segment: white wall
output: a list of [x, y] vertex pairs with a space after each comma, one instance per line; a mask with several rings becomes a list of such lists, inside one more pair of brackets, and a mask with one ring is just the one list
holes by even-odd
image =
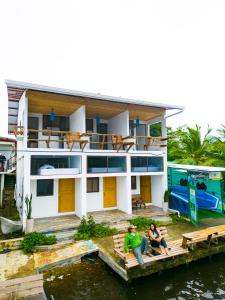
[[78, 217], [83, 218], [81, 217], [86, 216], [86, 178], [84, 177], [75, 180], [75, 213]]
[[87, 212], [96, 211], [104, 210], [103, 209], [103, 177], [100, 177], [99, 180], [99, 192], [95, 193], [86, 193], [87, 208]]
[[31, 180], [30, 187], [30, 189], [32, 196], [33, 201], [32, 202], [33, 213], [32, 214], [34, 218], [37, 218], [54, 216], [58, 215], [58, 181], [56, 178], [54, 181], [53, 191], [53, 195], [51, 196], [45, 196], [37, 197], [37, 180]]
[[25, 91], [20, 99], [18, 109], [18, 114], [17, 125], [20, 126], [20, 125], [24, 127], [24, 136], [23, 141], [21, 141], [19, 142], [23, 144], [23, 148], [26, 149], [27, 147], [27, 132], [28, 114], [28, 100], [26, 96], [26, 92]]
[[121, 177], [117, 177], [117, 208], [122, 211], [128, 214], [132, 214], [132, 210], [131, 191], [131, 180], [130, 176], [125, 176]]
[[73, 112], [70, 116], [70, 131], [76, 132], [80, 132], [82, 133], [86, 132], [86, 128], [85, 113], [85, 106], [81, 106], [80, 108]]
[[127, 111], [125, 111], [112, 118], [108, 121], [108, 133], [111, 134], [120, 134], [124, 136], [128, 136], [129, 134], [129, 112]]
[[164, 199], [164, 193], [166, 189], [167, 183], [167, 179], [165, 175], [155, 175], [151, 176], [151, 181], [152, 199], [152, 204], [159, 207], [162, 207], [163, 197]]
[[4, 174], [0, 174], [0, 207], [2, 207], [3, 197], [4, 182], [5, 176]]

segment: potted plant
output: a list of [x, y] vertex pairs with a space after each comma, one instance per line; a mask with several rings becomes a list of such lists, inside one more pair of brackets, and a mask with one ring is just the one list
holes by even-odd
[[27, 233], [31, 233], [33, 231], [34, 219], [32, 217], [32, 193], [29, 198], [28, 195], [25, 197], [26, 210], [26, 218], [27, 216], [26, 223], [26, 228], [25, 232]]
[[171, 189], [169, 189], [165, 191], [164, 194], [164, 199], [162, 207], [163, 205], [163, 211], [166, 212], [168, 211], [168, 204], [170, 196], [171, 191], [169, 190]]

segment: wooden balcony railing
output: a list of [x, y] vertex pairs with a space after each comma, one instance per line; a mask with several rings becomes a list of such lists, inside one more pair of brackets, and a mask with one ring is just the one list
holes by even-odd
[[111, 145], [112, 149], [117, 151], [124, 150], [129, 151], [133, 147], [147, 151], [151, 147], [165, 147], [167, 146], [166, 142], [168, 138], [166, 137], [137, 136], [128, 136], [124, 137], [119, 134], [111, 134], [89, 133], [84, 133], [64, 131], [50, 130], [44, 130], [28, 129], [28, 143], [36, 143], [38, 146], [38, 142], [45, 142], [47, 147], [50, 148], [50, 143], [65, 143], [71, 151], [76, 143], [77, 143], [82, 151], [83, 151], [87, 144], [91, 145], [95, 149], [103, 150], [107, 148], [107, 145]]
[[0, 163], [0, 172], [9, 173], [15, 170], [16, 166], [16, 156], [14, 155], [12, 156], [8, 159], [3, 162]]

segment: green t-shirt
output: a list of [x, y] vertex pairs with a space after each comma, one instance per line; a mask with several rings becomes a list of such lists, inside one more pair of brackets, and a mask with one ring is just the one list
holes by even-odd
[[129, 247], [130, 245], [132, 250], [137, 247], [142, 243], [142, 238], [136, 231], [134, 234], [128, 233], [125, 237], [124, 249], [126, 253], [129, 252]]

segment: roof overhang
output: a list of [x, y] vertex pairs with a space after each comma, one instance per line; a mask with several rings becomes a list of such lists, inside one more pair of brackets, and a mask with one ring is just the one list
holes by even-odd
[[[153, 102], [127, 98], [103, 95], [96, 93], [90, 93], [67, 89], [29, 83], [10, 80], [5, 80], [8, 92], [9, 120], [9, 132], [17, 125], [18, 103], [25, 91], [29, 99], [28, 104], [28, 111], [32, 113], [49, 114], [53, 107], [56, 115], [60, 115], [69, 116], [82, 105], [85, 105], [87, 118], [92, 118], [99, 114], [104, 119], [109, 119], [124, 111], [129, 111], [129, 117], [132, 121], [138, 117], [140, 120], [147, 121], [155, 119], [161, 116], [169, 117], [176, 114], [181, 113], [184, 109], [184, 107], [180, 106]], [[169, 115], [165, 115], [167, 110], [171, 111]]]
[[115, 102], [123, 103], [140, 105], [154, 107], [162, 108], [167, 110], [171, 109], [175, 109], [183, 111], [185, 107], [181, 106], [168, 104], [152, 102], [151, 101], [135, 99], [126, 98], [113, 96], [102, 95], [98, 93], [92, 93], [73, 90], [48, 86], [35, 84], [10, 80], [5, 80], [7, 87], [15, 88], [25, 90], [31, 90], [52, 93], [81, 97], [85, 97], [93, 99], [110, 101]]
[[221, 167], [217, 167], [203, 166], [187, 165], [180, 164], [176, 164], [168, 163], [168, 167], [174, 168], [177, 169], [181, 169], [190, 171], [201, 172], [225, 172], [225, 168]]

